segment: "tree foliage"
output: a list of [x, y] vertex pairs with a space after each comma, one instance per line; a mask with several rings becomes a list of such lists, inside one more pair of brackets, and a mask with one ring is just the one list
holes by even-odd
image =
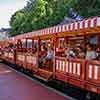
[[75, 0], [72, 4], [73, 6], [72, 7], [81, 15], [85, 17], [97, 16], [100, 15], [100, 0]]
[[30, 31], [39, 29], [47, 27], [54, 25], [55, 25], [61, 22], [66, 14], [67, 14], [69, 6], [72, 0], [28, 0], [27, 4], [22, 10], [18, 11], [13, 15], [12, 16], [11, 21], [10, 19], [11, 33], [13, 35], [20, 34], [25, 32], [29, 32]]
[[93, 16], [100, 15], [100, 0], [28, 0], [27, 3], [27, 5], [22, 9], [18, 11], [13, 15], [12, 16], [10, 22], [11, 30], [11, 34], [14, 35], [23, 33], [44, 28], [47, 27], [59, 24], [64, 18], [64, 16], [69, 16], [69, 12], [68, 14], [70, 8], [74, 8], [78, 13], [79, 14], [84, 17], [88, 17]]

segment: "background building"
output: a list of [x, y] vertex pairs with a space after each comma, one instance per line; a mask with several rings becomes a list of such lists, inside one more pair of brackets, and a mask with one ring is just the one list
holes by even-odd
[[3, 40], [9, 39], [7, 38], [11, 35], [9, 35], [10, 29], [9, 29], [4, 28], [0, 29], [0, 41]]

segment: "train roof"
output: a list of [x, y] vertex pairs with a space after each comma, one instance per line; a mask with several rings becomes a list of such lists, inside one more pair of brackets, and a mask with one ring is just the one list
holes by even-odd
[[47, 36], [54, 34], [60, 34], [60, 36], [62, 32], [63, 33], [66, 35], [76, 35], [72, 32], [78, 32], [79, 34], [79, 30], [92, 29], [99, 27], [100, 27], [100, 17], [96, 17], [98, 16], [95, 17], [86, 19], [79, 21], [73, 22], [68, 24], [60, 25], [55, 26], [39, 30], [31, 32], [26, 33], [19, 35], [18, 35], [14, 37], [9, 38], [9, 40], [26, 39], [25, 38], [40, 37], [46, 36], [49, 35]]

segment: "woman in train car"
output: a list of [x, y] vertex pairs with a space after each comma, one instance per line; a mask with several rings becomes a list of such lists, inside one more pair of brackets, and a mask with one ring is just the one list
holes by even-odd
[[44, 61], [46, 54], [47, 51], [45, 50], [47, 50], [45, 46], [41, 46], [41, 51], [39, 53], [39, 65], [42, 69], [44, 65]]

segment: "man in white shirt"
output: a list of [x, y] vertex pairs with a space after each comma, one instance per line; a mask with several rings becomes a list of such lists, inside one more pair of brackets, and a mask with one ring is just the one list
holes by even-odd
[[96, 51], [93, 50], [92, 45], [88, 44], [90, 45], [87, 45], [87, 46], [86, 59], [87, 60], [95, 60], [97, 58]]

